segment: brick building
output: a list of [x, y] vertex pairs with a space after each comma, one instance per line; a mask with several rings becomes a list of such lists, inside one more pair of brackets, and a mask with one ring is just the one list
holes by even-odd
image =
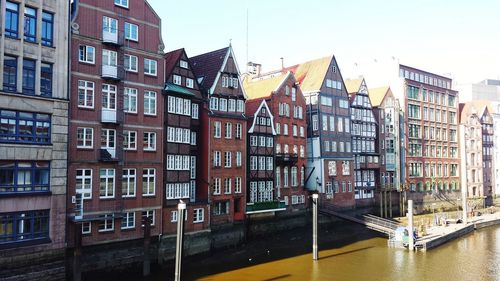
[[361, 79], [345, 80], [345, 84], [350, 97], [351, 123], [352, 147], [352, 151], [354, 155], [354, 182], [356, 205], [359, 206], [369, 206], [374, 204], [374, 192], [380, 189], [380, 163], [379, 159], [380, 151], [380, 147], [377, 141], [377, 132], [378, 123], [375, 117], [369, 96], [365, 80]]
[[180, 49], [166, 53], [165, 58], [165, 78], [166, 84], [164, 92], [165, 106], [165, 156], [166, 161], [163, 182], [166, 189], [165, 193], [166, 197], [165, 202], [163, 229], [164, 234], [176, 233], [178, 216], [177, 203], [182, 199], [187, 205], [187, 217], [185, 231], [201, 230], [208, 226], [208, 205], [207, 190], [200, 189], [201, 183], [200, 174], [201, 170], [200, 155], [200, 145], [202, 141], [200, 137], [200, 110], [203, 106], [204, 100], [196, 78], [193, 73], [190, 62], [184, 49]]
[[276, 196], [277, 199], [284, 200], [286, 208], [290, 211], [302, 209], [306, 207], [308, 200], [304, 200], [309, 195], [305, 187], [306, 151], [307, 142], [306, 129], [307, 127], [305, 114], [306, 110], [305, 100], [294, 76], [291, 72], [252, 77], [250, 76], [245, 77], [244, 83], [245, 91], [247, 95], [247, 113], [256, 111], [256, 108], [261, 105], [262, 100], [265, 100], [270, 110], [274, 120], [274, 126], [276, 133], [274, 144], [275, 152], [275, 161], [274, 180]]
[[318, 190], [322, 195], [322, 199], [330, 202], [339, 208], [355, 208], [353, 182], [353, 155], [351, 149], [351, 127], [348, 94], [345, 87], [342, 76], [335, 57], [333, 55], [285, 68], [283, 72], [289, 70], [293, 72], [300, 86], [306, 101], [307, 139], [307, 160], [305, 184], [309, 190]]
[[211, 213], [210, 218], [211, 225], [220, 225], [243, 221], [245, 217], [246, 191], [246, 144], [247, 122], [245, 115], [245, 98], [243, 89], [240, 82], [240, 72], [231, 46], [190, 58], [191, 65], [201, 87], [204, 97], [209, 101], [201, 111], [201, 134], [200, 153], [201, 169], [200, 178], [198, 179], [200, 190], [207, 190]]
[[420, 209], [433, 202], [442, 202], [444, 207], [450, 208], [455, 206], [456, 200], [460, 195], [459, 153], [458, 142], [458, 92], [451, 89], [452, 79], [403, 65], [399, 65], [399, 80], [392, 89], [397, 89], [394, 93], [400, 100], [405, 110], [405, 121], [404, 128], [407, 135], [405, 146], [405, 158], [406, 178], [405, 185], [409, 190], [408, 199], [414, 199], [417, 203], [416, 208]]
[[[60, 275], [48, 276], [52, 279], [64, 278], [64, 259], [66, 236], [66, 224], [65, 220], [67, 181], [68, 91], [68, 34], [69, 4], [66, 0], [61, 3], [54, 1], [2, 1], [0, 8], [0, 96], [0, 279], [16, 275], [21, 279], [38, 279], [37, 270], [47, 278], [45, 270], [55, 269]], [[49, 260], [50, 265], [41, 265]], [[22, 275], [30, 273], [29, 277]]]
[[[163, 45], [161, 35], [161, 20], [146, 1], [112, 1], [82, 0], [76, 2], [75, 13], [71, 26], [71, 86], [69, 154], [69, 170], [68, 177], [69, 187], [68, 205], [69, 233], [73, 238], [75, 230], [83, 234], [82, 245], [139, 238], [143, 237], [142, 220], [146, 216], [152, 219], [152, 236], [162, 232], [162, 205], [164, 196], [163, 177], [164, 102], [162, 92], [164, 85]], [[68, 239], [69, 245], [73, 245], [73, 239]]]

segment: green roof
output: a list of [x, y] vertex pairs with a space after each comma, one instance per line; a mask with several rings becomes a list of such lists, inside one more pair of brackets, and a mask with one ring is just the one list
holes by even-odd
[[166, 91], [168, 91], [173, 92], [190, 96], [195, 96], [195, 94], [188, 90], [183, 87], [180, 86], [172, 83], [166, 83], [165, 90]]

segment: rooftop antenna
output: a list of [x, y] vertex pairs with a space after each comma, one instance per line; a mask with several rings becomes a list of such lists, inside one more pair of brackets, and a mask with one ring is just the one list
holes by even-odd
[[248, 66], [249, 60], [249, 10], [247, 6], [246, 15], [246, 60]]

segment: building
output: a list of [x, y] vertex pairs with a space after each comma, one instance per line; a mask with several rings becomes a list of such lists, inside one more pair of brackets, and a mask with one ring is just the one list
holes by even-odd
[[259, 103], [251, 102], [246, 105], [246, 111], [249, 116], [248, 120], [247, 149], [247, 164], [248, 174], [247, 176], [246, 215], [274, 212], [286, 210], [285, 201], [280, 199], [279, 189], [275, 185], [274, 181], [275, 171], [275, 160], [274, 145], [276, 133], [274, 126], [274, 118], [265, 100], [263, 99], [256, 101]]
[[401, 191], [400, 186], [402, 177], [401, 172], [405, 167], [401, 165], [400, 126], [402, 123], [399, 118], [402, 113], [398, 100], [394, 96], [389, 86], [385, 86], [371, 89], [369, 89], [369, 96], [375, 117], [378, 123], [377, 130], [377, 142], [376, 146], [380, 147], [380, 182], [383, 193], [383, 197], [379, 199], [382, 206], [384, 217], [392, 217], [392, 213], [394, 203], [401, 200], [401, 193], [397, 196], [393, 196], [394, 191]]
[[351, 123], [352, 149], [354, 157], [354, 182], [356, 206], [373, 206], [375, 191], [380, 190], [380, 163], [379, 159], [380, 151], [380, 147], [377, 141], [377, 131], [378, 123], [375, 117], [369, 96], [365, 80], [362, 78], [352, 80], [348, 79], [344, 81], [350, 97]]
[[247, 162], [246, 147], [247, 120], [245, 114], [245, 97], [243, 88], [241, 87], [240, 72], [231, 46], [190, 58], [191, 65], [199, 83], [204, 96], [209, 102], [201, 111], [201, 137], [200, 150], [201, 172], [199, 180], [201, 190], [207, 190], [211, 213], [210, 222], [213, 226], [230, 224], [243, 221], [245, 217], [247, 171], [245, 163]]
[[[0, 203], [0, 280], [14, 273], [21, 279], [36, 279], [41, 276], [29, 272], [27, 264], [32, 265], [34, 270], [40, 270], [40, 274], [47, 269], [57, 267], [59, 274], [53, 278], [64, 278], [64, 264], [56, 264], [65, 256], [66, 228], [65, 212], [66, 207], [67, 179], [68, 95], [68, 77], [67, 70], [69, 57], [68, 52], [69, 2], [15, 0], [17, 1], [2, 1], [0, 8], [1, 13], [0, 36]], [[29, 277], [22, 274], [30, 273]]]
[[335, 57], [333, 55], [317, 59], [283, 69], [282, 71], [292, 71], [297, 79], [306, 100], [306, 118], [308, 126], [307, 131], [307, 160], [305, 184], [308, 189], [320, 192], [322, 200], [326, 200], [338, 208], [354, 208], [355, 204], [353, 184], [354, 179], [353, 166], [353, 155], [351, 149], [351, 128], [349, 100], [342, 76]]
[[459, 128], [460, 144], [461, 176], [462, 188], [466, 188], [466, 193], [468, 200], [468, 205], [472, 207], [482, 206], [484, 202], [483, 154], [482, 129], [479, 112], [477, 108], [469, 102], [465, 104], [460, 104], [460, 124]]
[[[305, 184], [305, 172], [307, 163], [306, 154], [307, 139], [306, 132], [306, 107], [305, 100], [294, 76], [291, 72], [283, 73], [279, 72], [273, 74], [253, 77], [251, 76], [246, 76], [243, 84], [247, 95], [247, 113], [255, 112], [257, 108], [261, 106], [263, 99], [269, 108], [273, 117], [276, 134], [274, 138], [275, 158], [274, 182], [275, 186], [276, 198], [284, 201], [288, 211], [293, 211], [303, 209], [307, 206], [308, 200], [305, 200], [308, 194]], [[248, 149], [253, 150], [252, 145]], [[253, 123], [256, 117], [253, 117]]]
[[179, 49], [165, 54], [165, 79], [166, 83], [164, 92], [165, 106], [165, 129], [166, 135], [164, 148], [166, 162], [163, 182], [166, 189], [165, 209], [163, 213], [163, 234], [176, 233], [178, 216], [177, 203], [182, 199], [187, 205], [187, 219], [185, 225], [186, 232], [208, 228], [208, 190], [200, 189], [201, 184], [200, 171], [200, 145], [202, 141], [200, 137], [200, 108], [203, 108], [204, 99], [187, 55], [184, 49]]
[[[478, 83], [459, 85], [461, 101], [467, 102], [471, 101], [480, 105], [488, 104], [488, 113], [492, 118], [494, 127], [492, 145], [489, 141], [482, 143], [488, 146], [493, 145], [493, 170], [491, 178], [492, 186], [492, 194], [498, 196], [500, 195], [500, 165], [496, 163], [500, 163], [500, 149], [496, 148], [493, 144], [500, 142], [500, 80], [490, 79], [486, 79]], [[490, 179], [490, 177], [483, 177], [486, 181]], [[485, 170], [485, 174], [489, 172], [489, 170]]]
[[399, 83], [394, 88], [398, 90], [393, 92], [400, 101], [405, 110], [405, 121], [404, 128], [407, 135], [405, 146], [405, 158], [406, 174], [405, 185], [410, 191], [408, 199], [412, 199], [417, 202], [415, 207], [419, 210], [426, 208], [430, 209], [429, 204], [435, 202], [442, 204], [443, 208], [451, 208], [456, 206], [456, 200], [460, 195], [460, 186], [458, 136], [458, 92], [451, 89], [452, 79], [403, 65], [399, 65]]
[[[140, 238], [144, 236], [142, 226], [144, 217], [151, 219], [151, 235], [159, 235], [162, 231], [162, 206], [165, 198], [163, 185], [164, 141], [164, 102], [162, 92], [165, 80], [160, 18], [146, 1], [107, 1], [81, 0], [76, 2], [75, 13], [71, 26], [71, 86], [69, 156], [69, 171], [68, 176], [69, 188], [68, 205], [69, 233], [73, 239], [75, 232], [83, 233], [82, 244], [87, 245]], [[74, 240], [68, 238], [68, 245], [74, 245]]]

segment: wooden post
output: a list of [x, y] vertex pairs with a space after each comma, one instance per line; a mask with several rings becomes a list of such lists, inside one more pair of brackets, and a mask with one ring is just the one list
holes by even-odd
[[75, 233], [75, 243], [74, 247], [73, 266], [73, 281], [81, 281], [81, 265], [82, 243], [81, 224], [79, 224], [75, 222], [74, 224], [75, 228], [74, 227]]
[[414, 250], [414, 245], [413, 226], [413, 200], [408, 200], [408, 243], [409, 250], [412, 251]]
[[151, 220], [148, 216], [143, 219], [144, 227], [144, 240], [143, 267], [143, 276], [145, 277], [150, 275], [150, 247], [151, 227]]

